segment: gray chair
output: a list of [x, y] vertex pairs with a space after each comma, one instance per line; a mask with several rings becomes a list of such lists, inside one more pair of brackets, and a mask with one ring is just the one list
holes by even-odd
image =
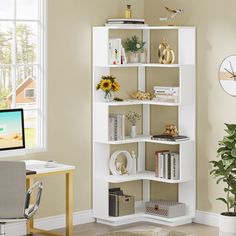
[[[39, 207], [42, 191], [42, 182], [37, 182], [31, 186], [26, 193], [26, 167], [24, 162], [18, 161], [0, 161], [0, 236], [6, 236], [5, 229], [5, 224], [20, 221], [25, 221], [33, 216], [37, 211]], [[31, 196], [34, 191], [36, 196], [32, 205], [30, 205], [31, 200], [32, 202]]]

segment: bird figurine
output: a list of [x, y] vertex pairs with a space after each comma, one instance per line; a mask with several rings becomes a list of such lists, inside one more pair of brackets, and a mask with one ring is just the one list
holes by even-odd
[[174, 21], [177, 15], [183, 12], [185, 10], [178, 8], [180, 9], [171, 9], [167, 7], [164, 8], [171, 14], [170, 17], [164, 17], [159, 19], [162, 21]]

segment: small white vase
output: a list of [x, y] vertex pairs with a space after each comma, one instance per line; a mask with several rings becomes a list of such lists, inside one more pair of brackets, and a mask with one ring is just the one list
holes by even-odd
[[140, 62], [142, 63], [146, 63], [147, 59], [145, 58], [147, 57], [146, 50], [144, 50], [140, 52]]
[[139, 53], [137, 52], [130, 52], [129, 57], [129, 62], [132, 63], [138, 63], [139, 61]]
[[131, 131], [130, 136], [133, 138], [135, 138], [137, 134], [136, 133], [136, 126], [131, 126]]
[[219, 228], [220, 234], [218, 235], [223, 236], [235, 236], [236, 234], [236, 216], [227, 216], [220, 214], [219, 221]]

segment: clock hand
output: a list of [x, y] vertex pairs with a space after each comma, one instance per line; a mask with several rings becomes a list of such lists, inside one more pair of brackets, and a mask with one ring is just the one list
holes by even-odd
[[229, 61], [229, 62], [231, 69], [232, 73], [234, 73], [233, 67], [231, 61]]
[[236, 79], [236, 74], [234, 72], [233, 67], [231, 61], [229, 61], [232, 72], [234, 79], [235, 81]]
[[225, 67], [224, 69], [233, 76], [234, 76], [236, 75], [227, 69]]

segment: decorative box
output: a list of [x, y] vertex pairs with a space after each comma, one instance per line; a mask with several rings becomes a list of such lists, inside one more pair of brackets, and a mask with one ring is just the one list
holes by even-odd
[[155, 200], [157, 201], [153, 201], [147, 202], [145, 203], [146, 213], [160, 216], [170, 218], [182, 216], [186, 215], [185, 214], [185, 204], [181, 203], [164, 200]]
[[135, 199], [133, 196], [125, 195], [124, 196], [123, 192], [118, 190], [117, 192], [113, 192], [109, 191], [109, 216], [113, 216], [117, 217], [118, 216], [122, 216], [132, 214], [134, 214], [135, 210], [134, 203], [135, 203]]

